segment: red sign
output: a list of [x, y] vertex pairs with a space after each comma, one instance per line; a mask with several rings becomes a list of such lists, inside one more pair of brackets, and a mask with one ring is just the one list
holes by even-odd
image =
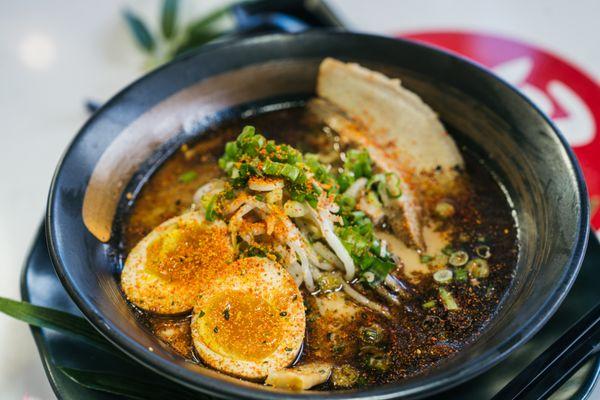
[[592, 224], [596, 230], [600, 230], [600, 213], [598, 209], [600, 204], [600, 86], [586, 73], [570, 62], [544, 49], [516, 40], [481, 33], [449, 31], [432, 31], [418, 33], [402, 34], [401, 36], [449, 50], [471, 59], [483, 65], [517, 87], [550, 116], [572, 146], [580, 162], [587, 182], [592, 204]]

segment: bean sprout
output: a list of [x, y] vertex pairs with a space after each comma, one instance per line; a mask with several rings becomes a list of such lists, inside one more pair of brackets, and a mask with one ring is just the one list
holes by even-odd
[[384, 306], [371, 300], [357, 291], [349, 284], [347, 282], [343, 282], [342, 284], [344, 292], [358, 303], [367, 307], [389, 318], [391, 317], [388, 309]]
[[358, 194], [365, 188], [368, 181], [365, 177], [361, 177], [351, 184], [348, 188], [343, 194], [344, 196], [353, 198], [357, 198]]

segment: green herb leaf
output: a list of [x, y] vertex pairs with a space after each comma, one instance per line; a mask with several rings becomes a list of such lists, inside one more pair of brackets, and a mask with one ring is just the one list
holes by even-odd
[[152, 35], [145, 24], [140, 17], [135, 14], [130, 10], [126, 10], [123, 15], [132, 34], [139, 46], [147, 52], [150, 53], [155, 49], [155, 41]]
[[214, 10], [212, 12], [201, 18], [191, 23], [190, 24], [187, 29], [188, 33], [192, 34], [204, 31], [207, 27], [216, 22], [221, 18], [228, 14], [232, 6], [228, 5]]
[[163, 35], [167, 40], [173, 37], [176, 31], [177, 13], [179, 1], [177, 0], [164, 0], [162, 9], [161, 18], [161, 26]]
[[65, 367], [59, 367], [59, 370], [63, 373], [70, 379], [84, 387], [89, 389], [128, 397], [133, 399], [148, 400], [161, 400], [167, 398], [201, 398], [206, 400], [211, 399], [208, 397], [200, 397], [196, 395], [168, 383], [157, 383], [150, 380], [142, 380], [129, 376], [120, 375], [96, 371], [83, 370]]
[[215, 10], [202, 18], [191, 23], [187, 28], [183, 38], [172, 51], [172, 56], [177, 56], [202, 45], [216, 38], [225, 33], [224, 29], [218, 26], [221, 18], [229, 14], [232, 7], [228, 5], [226, 6]]
[[26, 302], [17, 301], [2, 297], [0, 297], [0, 312], [4, 313], [14, 318], [27, 323], [33, 326], [55, 330], [65, 333], [79, 335], [89, 340], [92, 345], [119, 355], [125, 358], [126, 356], [119, 351], [102, 336], [83, 318], [75, 316], [69, 313], [44, 307], [36, 306]]
[[198, 173], [195, 171], [188, 171], [182, 174], [178, 177], [178, 181], [182, 183], [189, 183], [196, 179], [198, 177]]

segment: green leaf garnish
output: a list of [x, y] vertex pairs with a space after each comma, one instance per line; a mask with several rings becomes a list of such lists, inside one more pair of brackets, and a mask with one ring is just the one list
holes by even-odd
[[131, 32], [134, 38], [140, 47], [149, 53], [153, 52], [155, 48], [155, 41], [152, 35], [146, 25], [141, 18], [128, 9], [124, 13], [124, 17]]
[[188, 171], [182, 174], [178, 177], [178, 181], [182, 183], [189, 183], [196, 179], [198, 177], [198, 173], [195, 171]]
[[119, 351], [92, 327], [88, 321], [83, 318], [61, 311], [35, 305], [25, 302], [0, 297], [0, 312], [4, 313], [14, 318], [27, 323], [33, 326], [55, 330], [68, 334], [73, 334], [81, 336], [87, 339], [94, 346], [113, 353], [125, 358], [126, 356]]
[[178, 6], [179, 2], [178, 0], [164, 0], [163, 3], [161, 15], [161, 23], [162, 33], [165, 38], [169, 39], [173, 37], [176, 31], [177, 13]]
[[224, 29], [218, 26], [221, 19], [230, 13], [231, 7], [228, 5], [224, 7], [216, 9], [207, 15], [193, 22], [185, 29], [185, 33], [177, 45], [172, 51], [171, 56], [175, 57], [200, 46], [220, 36], [225, 33]]

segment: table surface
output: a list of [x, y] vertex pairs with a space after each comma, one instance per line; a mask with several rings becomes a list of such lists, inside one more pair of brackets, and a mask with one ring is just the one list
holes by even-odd
[[[120, 12], [126, 7], [132, 7], [153, 22], [157, 21], [159, 1], [111, 0], [63, 0], [55, 2], [31, 0], [26, 2], [10, 1], [0, 3], [0, 147], [3, 151], [0, 164], [0, 295], [19, 298], [18, 285], [20, 270], [44, 210], [48, 187], [55, 167], [64, 149], [88, 116], [82, 104], [86, 98], [103, 101], [142, 73], [143, 58], [135, 48], [122, 22]], [[597, 18], [600, 13], [600, 2], [596, 0], [581, 0], [576, 3], [555, 0], [505, 1], [499, 2], [472, 0], [449, 2], [442, 0], [428, 1], [426, 8], [420, 0], [375, 0], [368, 2], [368, 13], [362, 0], [329, 0], [331, 5], [350, 27], [364, 31], [393, 34], [443, 28], [484, 31], [518, 38], [552, 50], [582, 67], [597, 80], [600, 75], [600, 49], [592, 38], [597, 37]], [[20, 323], [0, 315], [0, 399], [50, 399], [54, 397], [46, 380], [28, 328]], [[183, 0], [184, 16], [224, 3], [216, 0]], [[596, 389], [594, 398], [600, 399], [600, 390]]]

